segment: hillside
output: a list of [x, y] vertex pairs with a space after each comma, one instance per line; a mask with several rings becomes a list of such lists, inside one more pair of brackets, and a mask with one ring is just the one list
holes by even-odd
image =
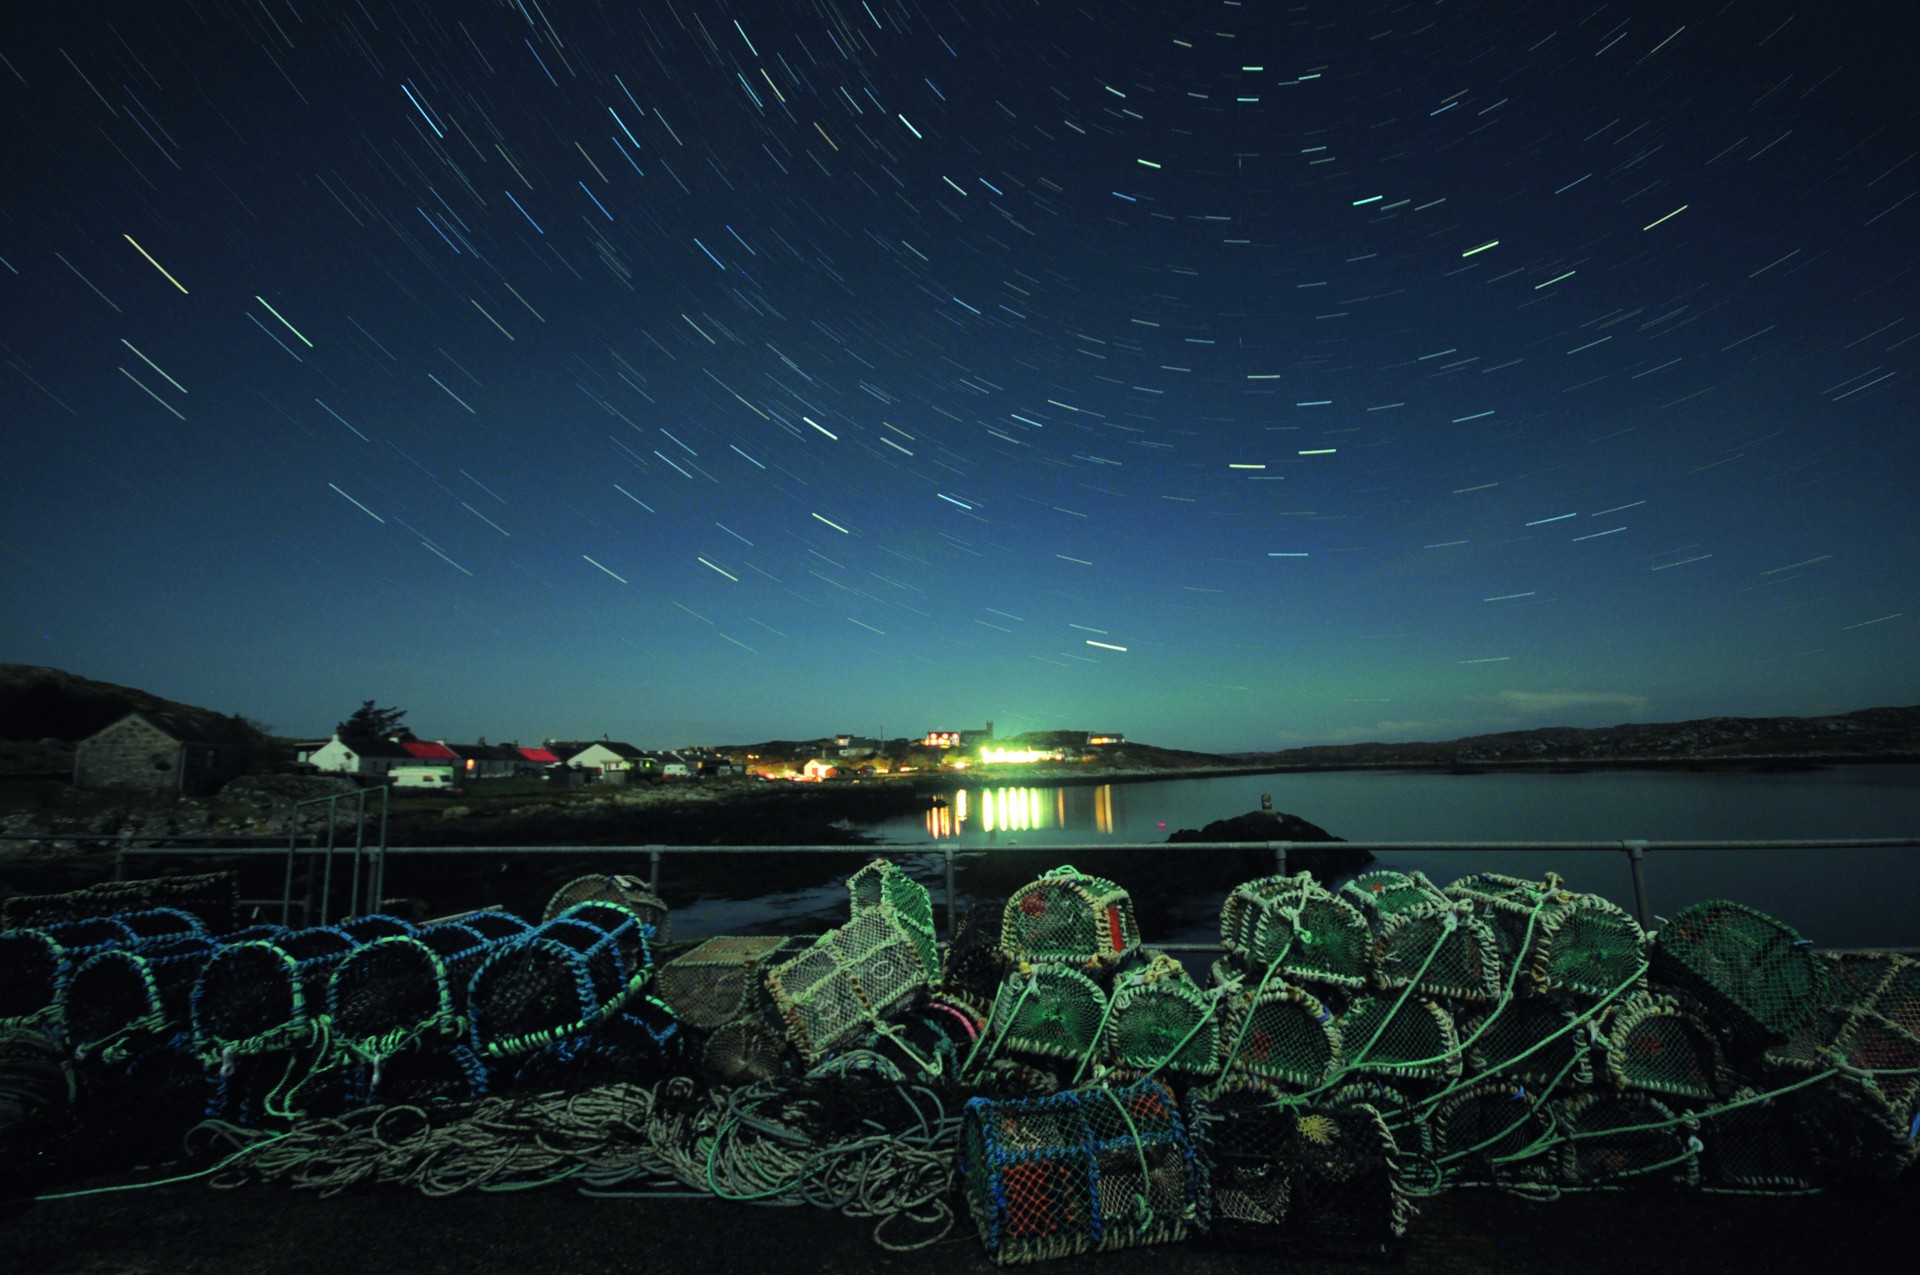
[[240, 729], [251, 736], [254, 732], [233, 717], [206, 708], [167, 699], [143, 690], [89, 679], [50, 667], [21, 664], [0, 664], [0, 741], [35, 741], [53, 738], [69, 744], [84, 739], [133, 710], [170, 713], [225, 730]]
[[1866, 709], [1839, 715], [1812, 717], [1716, 717], [1672, 723], [1634, 723], [1602, 728], [1553, 727], [1472, 736], [1444, 742], [1368, 743], [1306, 747], [1241, 757], [1281, 766], [1463, 765], [1534, 763], [1700, 762], [1783, 759], [1841, 761], [1920, 760], [1920, 706]]

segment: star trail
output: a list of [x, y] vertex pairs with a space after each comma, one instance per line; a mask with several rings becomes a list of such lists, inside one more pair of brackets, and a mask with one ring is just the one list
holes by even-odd
[[1915, 518], [1920, 132], [1903, 62], [1915, 14], [1714, 3], [974, 3], [197, 1], [40, 7], [1, 26], [0, 401], [10, 459], [0, 480], [0, 653], [321, 734], [366, 697], [403, 706], [428, 736], [623, 737], [648, 746], [964, 727], [1101, 729], [1168, 746], [1224, 750], [1727, 714], [1816, 713], [1920, 700], [1920, 539]]

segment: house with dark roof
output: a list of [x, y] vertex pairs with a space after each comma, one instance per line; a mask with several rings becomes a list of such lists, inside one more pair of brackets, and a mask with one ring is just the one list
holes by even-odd
[[114, 788], [203, 794], [212, 792], [243, 772], [254, 741], [238, 727], [225, 728], [204, 720], [158, 711], [133, 711], [81, 741], [75, 747], [74, 785], [86, 789]]

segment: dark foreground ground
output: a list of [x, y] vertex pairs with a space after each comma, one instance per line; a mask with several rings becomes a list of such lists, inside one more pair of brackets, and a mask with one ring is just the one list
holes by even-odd
[[[472, 1275], [477, 1272], [914, 1272], [926, 1275], [993, 1270], [970, 1224], [963, 1219], [948, 1242], [916, 1253], [888, 1253], [869, 1239], [870, 1224], [809, 1208], [764, 1208], [712, 1200], [592, 1200], [561, 1186], [518, 1193], [427, 1198], [390, 1189], [326, 1199], [274, 1185], [219, 1191], [197, 1182], [0, 1207], [0, 1270], [38, 1275], [238, 1275], [256, 1272], [311, 1272], [322, 1275]], [[1457, 1190], [1424, 1203], [1405, 1240], [1385, 1263], [1210, 1251], [1192, 1243], [1093, 1254], [1044, 1264], [1046, 1270], [1134, 1275], [1140, 1272], [1358, 1274], [1371, 1269], [1448, 1272], [1493, 1271], [1566, 1275], [1707, 1272], [1824, 1274], [1841, 1271], [1911, 1269], [1920, 1247], [1920, 1172], [1889, 1183], [1811, 1197], [1735, 1197], [1683, 1192], [1572, 1195], [1535, 1204], [1490, 1191]]]

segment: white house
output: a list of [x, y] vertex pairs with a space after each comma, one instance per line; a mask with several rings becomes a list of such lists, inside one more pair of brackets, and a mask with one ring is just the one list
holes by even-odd
[[391, 740], [375, 738], [342, 738], [336, 734], [328, 743], [313, 751], [306, 759], [323, 772], [365, 775], [384, 775], [395, 766], [413, 764], [418, 760], [406, 748]]

